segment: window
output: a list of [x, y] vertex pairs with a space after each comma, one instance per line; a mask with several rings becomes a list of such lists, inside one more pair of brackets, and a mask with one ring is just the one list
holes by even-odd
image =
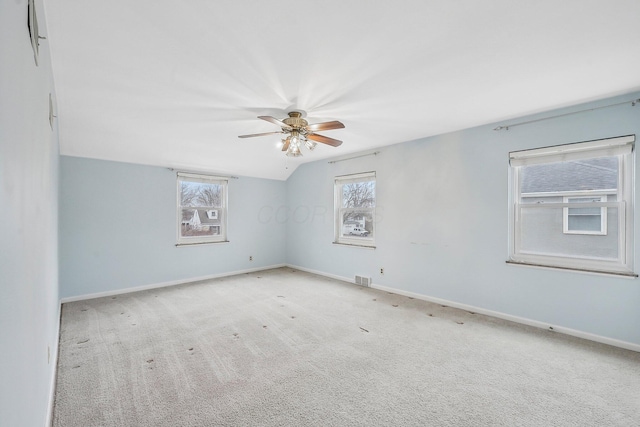
[[510, 262], [635, 276], [632, 264], [633, 202], [633, 147], [635, 135], [616, 138], [515, 152], [510, 153], [510, 173], [512, 190], [510, 208]]
[[359, 174], [336, 177], [335, 182], [335, 243], [347, 244], [373, 247], [375, 230], [374, 224], [375, 216], [375, 172], [368, 172]]
[[183, 245], [207, 243], [222, 242], [226, 241], [227, 195], [228, 178], [224, 178], [204, 175], [181, 173], [177, 174], [178, 206], [177, 212], [178, 222], [178, 245]]

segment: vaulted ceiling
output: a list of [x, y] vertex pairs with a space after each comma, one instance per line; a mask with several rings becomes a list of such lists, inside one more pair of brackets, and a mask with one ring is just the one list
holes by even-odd
[[[610, 96], [640, 90], [640, 0], [484, 0], [402, 0], [398, 2], [365, 0], [327, 0], [320, 2], [283, 0], [260, 1], [204, 0], [179, 1], [157, 0], [58, 0], [45, 3], [58, 110], [61, 154], [68, 155], [285, 180], [300, 163], [352, 153]], [[320, 133], [345, 142], [338, 148], [320, 145], [311, 153], [303, 148], [303, 158], [288, 158], [278, 149], [279, 135], [238, 140], [237, 135], [275, 131], [279, 128], [256, 117], [264, 114], [282, 119], [292, 109], [305, 110], [310, 123], [340, 119], [347, 128]]]

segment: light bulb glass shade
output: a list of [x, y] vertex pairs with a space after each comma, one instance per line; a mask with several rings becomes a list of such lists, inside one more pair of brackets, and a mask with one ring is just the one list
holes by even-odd
[[313, 141], [307, 140], [305, 139], [304, 143], [308, 150], [309, 149], [311, 152], [316, 147], [317, 143]]
[[297, 157], [302, 156], [300, 149], [301, 138], [298, 130], [292, 130], [290, 134], [287, 138], [289, 145], [286, 151], [286, 155], [290, 157]]
[[299, 131], [295, 130], [293, 130], [290, 135], [289, 138], [292, 145], [295, 144], [296, 146], [299, 142], [300, 138]]
[[286, 155], [290, 157], [297, 157], [302, 155], [302, 154], [300, 150], [300, 142], [299, 135], [297, 131], [294, 131], [288, 139], [290, 140], [289, 145], [287, 150]]
[[297, 157], [302, 156], [300, 149], [299, 143], [296, 141], [295, 143], [292, 141], [287, 151], [286, 155], [290, 157]]

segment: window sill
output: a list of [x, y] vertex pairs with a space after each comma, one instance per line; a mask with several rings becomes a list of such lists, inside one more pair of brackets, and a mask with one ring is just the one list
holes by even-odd
[[191, 246], [205, 245], [214, 244], [219, 244], [230, 243], [230, 241], [226, 240], [222, 241], [204, 242], [184, 243], [176, 243], [175, 245], [176, 247]]
[[366, 245], [351, 243], [339, 242], [334, 241], [332, 244], [342, 246], [354, 247], [368, 249], [375, 250], [377, 246], [371, 245]]
[[547, 265], [524, 262], [519, 261], [507, 260], [506, 263], [512, 265], [545, 269], [560, 270], [570, 271], [580, 273], [598, 275], [613, 276], [618, 277], [629, 278], [633, 279], [638, 277], [638, 274], [631, 272], [619, 272], [596, 270], [583, 269], [571, 267], [566, 267]]

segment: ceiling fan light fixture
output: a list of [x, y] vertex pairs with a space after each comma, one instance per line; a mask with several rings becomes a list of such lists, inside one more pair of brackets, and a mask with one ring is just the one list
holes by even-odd
[[288, 117], [284, 119], [280, 120], [270, 116], [258, 116], [258, 118], [280, 126], [281, 131], [244, 135], [240, 135], [239, 138], [245, 138], [278, 134], [284, 134], [285, 136], [279, 146], [286, 155], [290, 157], [296, 157], [303, 156], [300, 149], [303, 144], [310, 151], [314, 150], [318, 142], [335, 147], [341, 146], [342, 141], [318, 134], [315, 132], [345, 128], [344, 124], [336, 120], [320, 123], [310, 124], [304, 119], [306, 112], [295, 110], [287, 113]]
[[298, 157], [302, 156], [302, 153], [300, 149], [300, 144], [298, 140], [291, 137], [291, 141], [287, 150], [286, 155], [290, 157]]
[[289, 135], [290, 143], [293, 145], [299, 145], [300, 138], [299, 131], [295, 130], [292, 130], [290, 136]]

